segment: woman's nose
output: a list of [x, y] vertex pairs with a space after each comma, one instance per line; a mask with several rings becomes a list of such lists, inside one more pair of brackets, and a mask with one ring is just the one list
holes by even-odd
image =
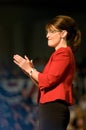
[[46, 36], [47, 39], [49, 37], [49, 33], [47, 33]]

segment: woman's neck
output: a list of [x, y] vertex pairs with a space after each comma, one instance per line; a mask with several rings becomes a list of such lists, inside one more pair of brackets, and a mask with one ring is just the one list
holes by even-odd
[[67, 43], [66, 40], [62, 39], [61, 39], [60, 43], [55, 47], [55, 51], [56, 50], [62, 47], [65, 48], [67, 47]]

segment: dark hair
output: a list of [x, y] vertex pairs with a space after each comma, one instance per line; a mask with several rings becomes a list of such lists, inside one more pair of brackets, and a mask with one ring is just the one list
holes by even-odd
[[79, 46], [81, 42], [81, 32], [78, 27], [78, 26], [73, 18], [70, 17], [65, 15], [59, 15], [54, 18], [48, 23], [47, 24], [45, 28], [46, 28], [46, 30], [52, 29], [52, 25], [57, 29], [61, 30], [59, 31], [66, 30], [67, 32], [67, 37], [66, 38], [68, 46], [70, 46], [73, 52], [75, 53]]

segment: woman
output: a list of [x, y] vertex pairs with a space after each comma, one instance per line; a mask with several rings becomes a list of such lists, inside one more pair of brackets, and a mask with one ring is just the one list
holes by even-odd
[[47, 24], [45, 28], [47, 32], [46, 37], [48, 40], [48, 46], [55, 48], [55, 52], [51, 55], [49, 60], [45, 67], [44, 66], [43, 72], [40, 72], [35, 69], [34, 66], [30, 60], [25, 56], [24, 58], [17, 54], [13, 56], [13, 59], [14, 63], [18, 65], [32, 80], [37, 86], [39, 89], [38, 97], [39, 107], [39, 130], [66, 130], [69, 122], [70, 118], [69, 106], [73, 104], [72, 89], [72, 82], [74, 77], [75, 71], [75, 63], [74, 54], [77, 50], [80, 44], [81, 40], [81, 33], [74, 19], [68, 16], [63, 15], [59, 15], [54, 18]]

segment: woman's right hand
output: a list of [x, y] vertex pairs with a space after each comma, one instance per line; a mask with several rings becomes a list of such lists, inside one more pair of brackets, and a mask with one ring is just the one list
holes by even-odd
[[27, 56], [24, 56], [24, 58], [17, 54], [13, 56], [13, 62], [17, 65], [27, 74], [29, 74], [30, 70], [34, 67], [33, 66], [32, 60], [31, 62]]

